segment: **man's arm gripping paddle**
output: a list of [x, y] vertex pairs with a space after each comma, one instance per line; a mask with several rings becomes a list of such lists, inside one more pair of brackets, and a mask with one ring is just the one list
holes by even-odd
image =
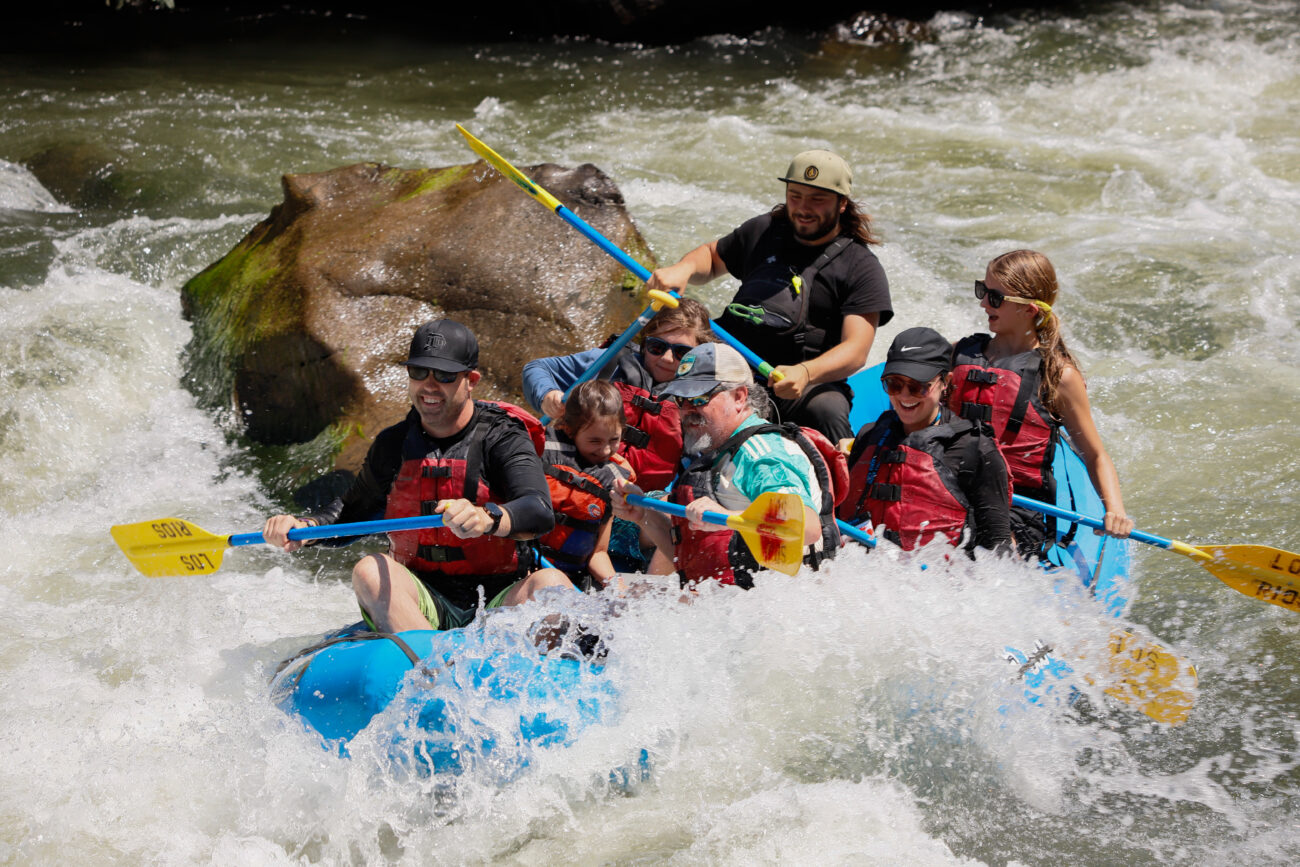
[[[174, 517], [150, 521], [112, 526], [111, 533], [119, 547], [138, 570], [147, 577], [211, 574], [219, 569], [225, 548], [266, 543], [261, 532], [220, 536], [208, 532], [189, 522]], [[441, 514], [299, 528], [289, 531], [288, 538], [295, 541], [365, 535], [442, 526], [443, 518]]]
[[[739, 515], [727, 515], [719, 512], [705, 511], [701, 516], [706, 522], [727, 527], [738, 532], [760, 565], [790, 575], [796, 574], [802, 564], [804, 540], [804, 504], [796, 494], [767, 492], [762, 494]], [[688, 517], [684, 506], [635, 494], [627, 494], [627, 502], [631, 505], [658, 511], [681, 518]]]
[[[1129, 538], [1190, 557], [1225, 584], [1244, 595], [1300, 613], [1300, 554], [1266, 546], [1252, 545], [1218, 545], [1196, 546], [1134, 529]], [[1014, 504], [1073, 522], [1104, 530], [1102, 519], [1077, 513], [1015, 494], [1012, 499]]]
[[[647, 268], [611, 242], [595, 229], [575, 214], [545, 189], [538, 185], [459, 124], [455, 127], [466, 139], [470, 147], [486, 161], [530, 196], [545, 206], [616, 260], [643, 282], [647, 282], [652, 274]], [[772, 382], [780, 381], [783, 376], [746, 346], [715, 323], [711, 327], [718, 339], [734, 347], [758, 373]], [[679, 295], [672, 293], [669, 297], [680, 299]]]

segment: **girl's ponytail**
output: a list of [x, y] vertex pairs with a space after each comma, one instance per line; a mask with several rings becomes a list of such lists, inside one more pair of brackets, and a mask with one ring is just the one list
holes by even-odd
[[[988, 271], [1006, 287], [1008, 294], [1041, 302], [1054, 308], [1058, 291], [1057, 276], [1051, 263], [1043, 254], [1030, 250], [1016, 250], [999, 256], [989, 263]], [[1062, 338], [1060, 318], [1052, 308], [1040, 313], [1035, 322], [1035, 328], [1040, 345], [1039, 352], [1043, 359], [1043, 376], [1040, 388], [1040, 396], [1047, 407], [1053, 411], [1056, 394], [1066, 366], [1078, 369], [1078, 364]]]

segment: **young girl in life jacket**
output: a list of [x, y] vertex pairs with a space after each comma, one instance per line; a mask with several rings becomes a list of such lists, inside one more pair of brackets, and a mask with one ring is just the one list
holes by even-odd
[[876, 532], [907, 550], [927, 544], [940, 533], [956, 546], [965, 540], [968, 553], [976, 547], [1002, 551], [1011, 548], [1008, 471], [996, 444], [973, 423], [953, 416], [942, 404], [950, 381], [951, 344], [932, 329], [920, 327], [902, 331], [890, 347], [882, 377], [891, 405], [875, 422], [864, 426], [855, 437], [849, 459], [850, 471], [849, 492], [837, 510], [839, 519]]
[[635, 474], [618, 451], [625, 424], [622, 392], [606, 381], [588, 381], [575, 388], [563, 406], [563, 414], [547, 430], [546, 445], [542, 456], [555, 514], [555, 528], [538, 540], [544, 556], [582, 590], [601, 589], [613, 578], [616, 572], [608, 552], [613, 514], [610, 507], [610, 494], [615, 478], [634, 480]]
[[[1125, 512], [1116, 471], [1095, 427], [1084, 380], [1076, 362], [1061, 338], [1059, 315], [1053, 310], [1059, 287], [1053, 266], [1044, 255], [1025, 249], [1002, 254], [989, 263], [983, 280], [975, 281], [975, 294], [988, 320], [989, 333], [972, 335], [958, 342], [954, 351], [954, 384], [948, 404], [958, 416], [979, 422], [997, 439], [1011, 474], [1014, 493], [1055, 504], [1055, 483], [1052, 466], [1058, 432], [1063, 424], [1080, 455], [1105, 506], [1105, 533], [1126, 537], [1135, 525]], [[1012, 523], [1018, 549], [1027, 556], [1041, 554], [1052, 537], [1046, 517], [1039, 512], [1012, 506]]]

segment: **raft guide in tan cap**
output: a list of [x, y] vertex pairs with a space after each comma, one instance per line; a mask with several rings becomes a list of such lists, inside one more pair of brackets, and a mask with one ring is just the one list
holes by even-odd
[[827, 190], [846, 197], [851, 197], [852, 172], [846, 161], [835, 153], [822, 149], [814, 149], [799, 153], [794, 157], [781, 181], [798, 183]]

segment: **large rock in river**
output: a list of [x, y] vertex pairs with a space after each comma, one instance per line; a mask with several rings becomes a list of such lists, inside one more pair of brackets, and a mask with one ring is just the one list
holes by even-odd
[[[638, 280], [566, 224], [529, 198], [483, 162], [437, 169], [401, 169], [370, 163], [283, 178], [284, 200], [227, 255], [190, 280], [182, 289], [183, 310], [195, 328], [188, 355], [189, 381], [209, 406], [233, 405], [243, 417], [248, 438], [266, 444], [299, 443], [330, 433], [341, 448], [336, 465], [347, 470], [358, 466], [371, 436], [402, 417], [409, 405], [403, 361], [415, 326], [443, 315], [465, 323], [479, 336], [483, 375], [475, 396], [521, 401], [521, 368], [528, 359], [586, 349], [631, 322], [641, 307]], [[654, 260], [624, 209], [622, 197], [612, 180], [590, 163], [571, 170], [547, 164], [524, 170], [583, 219], [651, 268]]]

